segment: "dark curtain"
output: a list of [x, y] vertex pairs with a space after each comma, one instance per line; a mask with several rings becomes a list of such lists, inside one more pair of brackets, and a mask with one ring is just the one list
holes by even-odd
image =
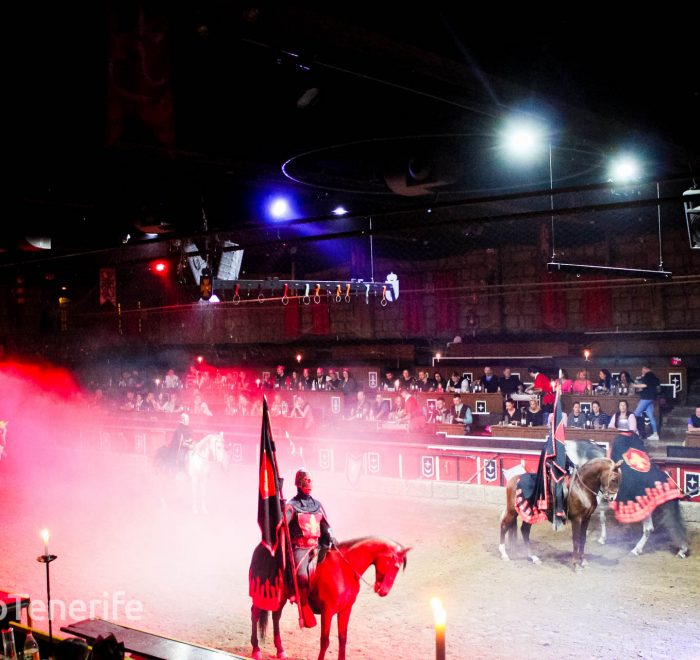
[[[120, 138], [127, 126], [134, 126], [136, 120], [150, 130], [156, 140], [167, 147], [174, 146], [173, 101], [169, 43], [169, 30], [165, 17], [152, 9], [147, 2], [110, 2], [108, 21], [109, 37], [107, 96], [106, 144], [111, 145]], [[133, 135], [126, 139], [134, 139]]]
[[419, 334], [423, 332], [425, 327], [425, 315], [423, 301], [424, 292], [422, 279], [419, 275], [413, 274], [402, 276], [400, 284], [401, 286], [399, 302], [403, 301], [403, 329], [408, 334]]
[[455, 334], [458, 326], [458, 304], [454, 296], [455, 277], [453, 272], [447, 272], [445, 273], [436, 273], [434, 280], [435, 284], [435, 323], [437, 332], [447, 332]]
[[603, 279], [602, 277], [590, 277], [586, 283], [583, 293], [582, 307], [584, 327], [593, 329], [610, 327], [612, 319], [612, 307], [610, 289], [597, 286], [596, 283]]

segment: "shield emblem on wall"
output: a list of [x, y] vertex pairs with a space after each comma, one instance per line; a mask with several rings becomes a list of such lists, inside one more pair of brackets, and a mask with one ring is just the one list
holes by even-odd
[[431, 456], [422, 456], [421, 461], [421, 473], [422, 477], [427, 478], [435, 478], [435, 457]]
[[700, 495], [700, 472], [695, 472], [685, 471], [684, 476], [684, 490], [685, 494], [691, 497], [696, 497]]
[[332, 451], [329, 449], [319, 449], [319, 467], [323, 470], [330, 470], [332, 465]]
[[373, 371], [369, 371], [368, 374], [368, 387], [371, 389], [376, 389], [378, 385], [378, 372]]
[[475, 402], [476, 408], [476, 412], [479, 413], [483, 413], [487, 412], [486, 401], [478, 400]]
[[233, 462], [238, 463], [242, 462], [243, 453], [242, 450], [242, 443], [233, 443], [231, 447], [231, 454]]
[[670, 372], [668, 375], [668, 383], [675, 385], [675, 392], [677, 393], [683, 391], [683, 381], [681, 372]]
[[484, 462], [484, 477], [486, 482], [496, 482], [498, 475], [498, 468], [496, 459], [486, 459]]
[[367, 452], [367, 469], [369, 473], [376, 474], [380, 472], [380, 455], [376, 452]]
[[349, 483], [353, 486], [357, 484], [362, 473], [363, 469], [363, 457], [359, 455], [348, 454], [346, 464], [346, 475]]
[[333, 414], [340, 414], [341, 410], [341, 402], [340, 397], [334, 397], [336, 396], [332, 397], [331, 398], [331, 409]]

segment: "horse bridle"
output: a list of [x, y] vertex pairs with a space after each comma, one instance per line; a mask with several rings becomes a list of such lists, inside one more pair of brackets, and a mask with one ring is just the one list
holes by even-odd
[[[364, 582], [368, 587], [372, 588], [375, 593], [377, 593], [372, 584], [365, 579], [363, 575], [358, 572], [347, 559], [343, 553], [337, 545], [335, 544], [332, 545], [346, 564], [348, 565], [358, 580]], [[396, 561], [397, 568], [400, 567], [400, 562]]]
[[600, 492], [606, 501], [610, 501], [615, 498], [610, 493], [610, 483], [612, 479], [612, 473], [616, 470], [612, 469], [608, 471], [607, 485], [603, 486], [603, 478], [601, 478], [601, 486], [598, 492], [594, 491], [585, 484], [581, 478], [579, 469], [575, 466], [574, 471], [574, 477], [583, 488], [596, 497], [597, 497]]
[[613, 463], [613, 469], [608, 471], [607, 480], [607, 485], [603, 486], [603, 478], [601, 478], [601, 486], [600, 490], [602, 494], [604, 499], [609, 502], [614, 499], [617, 493], [613, 494], [610, 493], [610, 484], [613, 477], [613, 473], [616, 471]]

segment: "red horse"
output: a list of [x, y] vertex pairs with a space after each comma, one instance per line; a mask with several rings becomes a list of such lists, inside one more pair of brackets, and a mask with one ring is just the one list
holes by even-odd
[[[374, 592], [383, 597], [389, 593], [400, 569], [406, 566], [408, 548], [388, 539], [380, 537], [365, 537], [342, 542], [328, 552], [325, 558], [318, 566], [309, 587], [309, 602], [315, 613], [321, 614], [321, 631], [319, 660], [323, 660], [329, 645], [330, 629], [333, 616], [337, 614], [339, 648], [338, 659], [344, 660], [349, 619], [353, 605], [357, 597], [363, 573], [371, 566], [375, 567]], [[253, 604], [251, 609], [252, 629], [251, 642], [253, 649], [253, 660], [260, 660], [262, 656], [258, 640], [258, 632], [264, 641], [268, 620], [268, 611]], [[279, 620], [288, 596], [282, 584], [278, 607], [272, 614], [275, 645], [278, 659], [287, 658], [280, 637]], [[253, 556], [252, 572], [255, 562], [257, 548]]]

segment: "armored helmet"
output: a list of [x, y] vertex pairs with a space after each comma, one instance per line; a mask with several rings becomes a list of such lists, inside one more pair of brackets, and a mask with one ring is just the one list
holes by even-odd
[[307, 495], [308, 495], [312, 492], [313, 482], [311, 474], [307, 470], [302, 468], [298, 470], [295, 476], [295, 484], [299, 491]]

